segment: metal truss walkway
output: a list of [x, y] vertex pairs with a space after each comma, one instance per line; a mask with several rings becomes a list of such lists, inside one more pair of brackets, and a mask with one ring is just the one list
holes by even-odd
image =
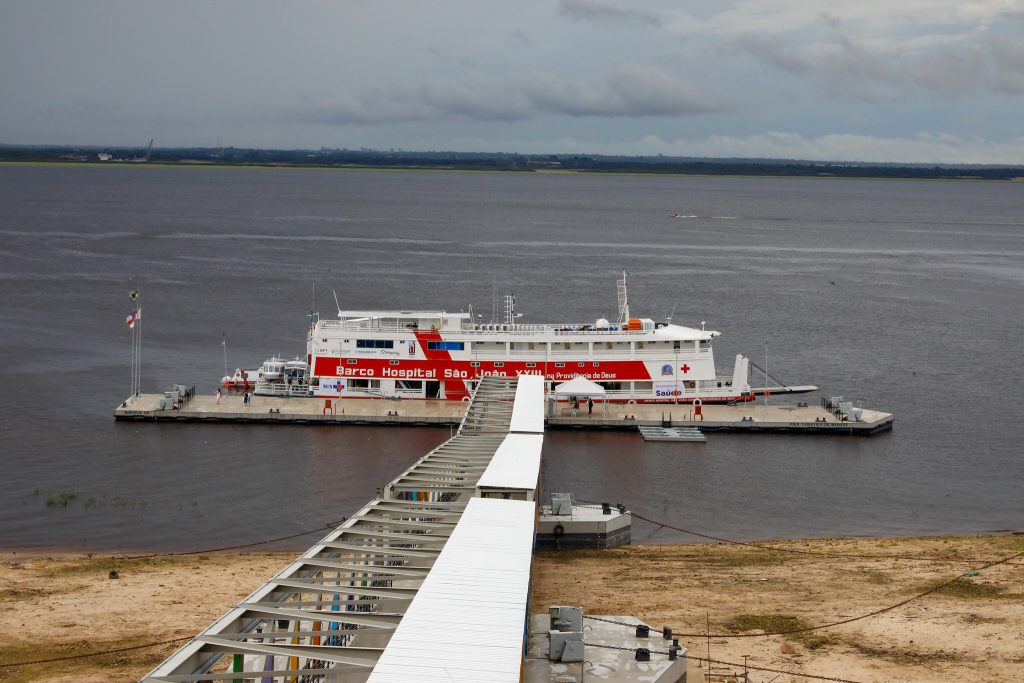
[[[487, 377], [481, 380], [456, 435], [430, 452], [385, 487], [381, 494], [148, 674], [142, 681], [367, 681], [461, 519], [468, 503], [479, 494], [478, 481], [511, 431], [538, 435], [543, 433], [543, 378], [530, 376], [524, 379]], [[539, 453], [541, 437], [532, 446], [536, 457], [524, 459], [524, 467], [536, 469], [532, 481], [539, 479]], [[522, 488], [523, 473], [518, 471], [514, 489], [502, 489], [504, 499]], [[532, 515], [528, 515], [527, 570], [532, 544]], [[535, 490], [525, 490], [519, 500], [535, 501]], [[522, 543], [504, 552], [523, 554]], [[458, 557], [457, 549], [450, 548], [448, 555]]]

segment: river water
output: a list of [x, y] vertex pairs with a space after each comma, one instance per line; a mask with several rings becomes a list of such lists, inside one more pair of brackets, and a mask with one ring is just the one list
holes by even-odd
[[[1024, 528], [1021, 391], [1024, 387], [1024, 184], [859, 180], [137, 167], [0, 167], [0, 343], [4, 392], [0, 396], [0, 548], [83, 550], [190, 549], [242, 543], [308, 529], [352, 513], [406, 466], [449, 435], [448, 429], [114, 423], [111, 412], [130, 392], [128, 290], [140, 288], [144, 307], [142, 391], [155, 392], [176, 381], [213, 393], [224, 370], [224, 337], [230, 368], [256, 365], [271, 354], [302, 355], [309, 308], [331, 315], [334, 289], [343, 308], [473, 308], [490, 316], [492, 292], [514, 289], [524, 322], [586, 321], [615, 315], [615, 278], [628, 269], [633, 313], [722, 331], [715, 348], [720, 372], [742, 351], [761, 363], [767, 346], [771, 374], [897, 414], [894, 431], [873, 437], [711, 434], [706, 444], [645, 443], [634, 433], [552, 432], [546, 437], [543, 487], [591, 500], [621, 501], [652, 518], [711, 534], [750, 539], [836, 535], [926, 534]], [[638, 522], [635, 541], [685, 542], [694, 538]], [[304, 548], [316, 537], [305, 537], [275, 547]]]

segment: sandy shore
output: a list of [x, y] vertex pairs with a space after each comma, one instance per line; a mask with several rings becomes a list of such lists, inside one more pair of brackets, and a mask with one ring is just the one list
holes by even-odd
[[[612, 550], [538, 554], [534, 562], [533, 609], [541, 612], [550, 604], [582, 604], [588, 613], [634, 614], [656, 627], [671, 625], [694, 657], [708, 655], [707, 624], [717, 636], [751, 634], [838, 621], [890, 606], [992, 559], [1024, 551], [1024, 536], [984, 536], [906, 539], [782, 541], [780, 547], [869, 558], [843, 558], [762, 551], [740, 546], [635, 546]], [[298, 553], [236, 553], [126, 561], [109, 557], [70, 556], [27, 559], [20, 554], [0, 553], [0, 681], [135, 681], [178, 646], [174, 644], [41, 665], [10, 667], [6, 664], [126, 647], [193, 635], [277, 572]], [[1024, 557], [958, 581], [947, 588], [880, 615], [823, 630], [789, 636], [711, 637], [711, 658], [757, 666], [863, 681], [1013, 680], [1024, 668]], [[979, 562], [911, 561], [895, 554], [975, 560]], [[691, 662], [691, 681], [703, 681], [703, 671]], [[775, 674], [752, 673], [752, 681], [770, 681]], [[776, 682], [808, 680], [783, 674]], [[661, 639], [652, 641], [653, 650], [665, 645]]]

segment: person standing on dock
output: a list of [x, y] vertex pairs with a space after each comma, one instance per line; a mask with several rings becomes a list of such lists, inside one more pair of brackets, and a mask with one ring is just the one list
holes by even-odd
[[216, 405], [220, 405], [222, 397], [222, 391], [219, 387], [216, 392]]
[[592, 415], [594, 402], [593, 401], [591, 397], [588, 397], [588, 402], [587, 400], [588, 408], [588, 415]]

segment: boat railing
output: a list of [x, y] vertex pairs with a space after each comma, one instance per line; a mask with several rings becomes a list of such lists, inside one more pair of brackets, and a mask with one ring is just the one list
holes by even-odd
[[306, 397], [312, 395], [309, 384], [307, 383], [295, 383], [287, 384], [283, 382], [271, 382], [263, 380], [258, 380], [256, 384], [254, 392], [256, 395], [273, 396], [298, 397]]
[[640, 330], [626, 330], [620, 325], [598, 328], [588, 324], [566, 324], [562, 325], [517, 323], [511, 324], [473, 324], [462, 327], [449, 328], [442, 326], [420, 327], [414, 324], [390, 320], [371, 319], [361, 321], [339, 320], [320, 320], [321, 329], [330, 329], [353, 332], [382, 332], [389, 333], [427, 330], [484, 336], [526, 335], [540, 333], [548, 333], [558, 336], [569, 335], [604, 336], [614, 334], [642, 332]]

